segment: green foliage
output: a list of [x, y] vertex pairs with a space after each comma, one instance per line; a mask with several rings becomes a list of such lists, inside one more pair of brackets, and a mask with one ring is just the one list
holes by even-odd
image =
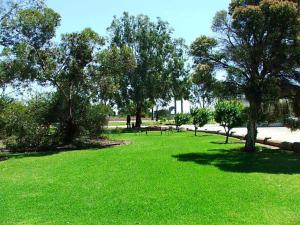
[[192, 122], [195, 127], [195, 136], [197, 135], [197, 131], [198, 127], [202, 127], [206, 125], [210, 121], [212, 117], [212, 113], [209, 109], [205, 108], [195, 108], [197, 109], [192, 109], [191, 112]]
[[284, 119], [284, 125], [291, 129], [293, 131], [295, 131], [299, 129], [300, 127], [300, 120], [297, 118], [288, 118]]
[[[0, 96], [0, 115], [2, 115], [5, 109], [9, 104], [13, 102], [13, 99], [10, 98], [4, 95]], [[4, 135], [5, 131], [4, 132], [5, 122], [5, 118], [2, 116], [0, 116], [0, 137], [2, 137]]]
[[223, 11], [216, 13], [212, 27], [214, 32], [218, 34], [219, 40], [204, 36], [198, 37], [191, 46], [191, 52], [194, 57], [195, 64], [210, 65], [215, 71], [221, 69], [227, 72], [226, 82], [234, 85], [244, 94], [250, 105], [248, 112], [248, 132], [246, 146], [246, 151], [254, 151], [257, 132], [257, 123], [262, 110], [262, 104], [269, 101], [273, 101], [279, 97], [279, 90], [278, 86], [282, 77], [288, 77], [292, 74], [296, 73], [299, 63], [299, 42], [298, 37], [300, 26], [299, 15], [294, 3], [290, 1], [264, 0], [266, 1], [232, 1], [229, 12]]
[[237, 126], [241, 126], [243, 123], [243, 112], [244, 108], [242, 103], [237, 101], [221, 101], [216, 104], [215, 109], [215, 121], [220, 124], [220, 125], [229, 129], [229, 130]]
[[108, 125], [108, 115], [112, 113], [112, 111], [110, 107], [103, 105], [90, 105], [88, 108], [86, 118], [84, 121], [84, 124], [80, 125], [87, 131], [89, 137], [99, 137], [99, 135], [103, 133], [104, 127]]
[[177, 114], [174, 119], [175, 119], [175, 124], [177, 128], [178, 128], [183, 125], [189, 124], [191, 120], [191, 118], [189, 114], [180, 113], [182, 114]]
[[200, 64], [193, 73], [192, 76], [192, 81], [193, 85], [191, 90], [192, 100], [195, 104], [200, 104], [204, 108], [210, 106], [213, 102], [217, 96], [217, 89], [218, 91], [220, 85], [218, 84], [220, 83], [215, 77], [215, 75], [211, 66], [207, 64]]
[[137, 128], [141, 125], [141, 115], [143, 111], [148, 111], [148, 106], [154, 104], [157, 99], [168, 100], [172, 97], [172, 83], [177, 85], [180, 77], [184, 76], [184, 66], [185, 60], [182, 40], [176, 40], [172, 38], [172, 30], [167, 23], [159, 19], [153, 23], [146, 15], [132, 16], [125, 12], [121, 18], [115, 18], [109, 28], [110, 36], [110, 51], [114, 56], [109, 62], [110, 74], [118, 74], [117, 82], [119, 87], [116, 99], [119, 106], [122, 107], [134, 103], [135, 107], [136, 121]]
[[[62, 96], [58, 93], [53, 93], [34, 97], [26, 105], [22, 103], [14, 101], [7, 104], [0, 112], [0, 119], [2, 126], [2, 135], [5, 141], [6, 147], [11, 150], [20, 151], [36, 151], [54, 149], [59, 146], [65, 144], [64, 140], [68, 134], [68, 115], [64, 101], [61, 100]], [[76, 135], [74, 138], [73, 143], [80, 141], [82, 138], [89, 139], [99, 137], [103, 131], [103, 127], [108, 124], [108, 115], [111, 114], [111, 108], [107, 106], [99, 104], [97, 105], [92, 105], [83, 98], [75, 98], [73, 103], [76, 106], [73, 112], [74, 119], [74, 123], [76, 126]]]
[[215, 116], [215, 121], [225, 128], [226, 136], [226, 143], [228, 143], [228, 138], [230, 134], [230, 131], [235, 127], [243, 125], [244, 119], [245, 119], [243, 115], [244, 109], [244, 107], [242, 103], [237, 101], [221, 101], [216, 104], [215, 109], [214, 118]]
[[47, 55], [48, 50], [55, 35], [56, 29], [60, 23], [60, 16], [50, 8], [47, 8], [43, 1], [36, 0], [28, 1], [25, 0], [8, 3], [10, 1], [4, 1], [4, 14], [1, 18], [0, 24], [1, 28], [0, 33], [0, 44], [2, 47], [2, 58], [0, 66], [1, 70], [0, 77], [0, 86], [12, 81], [17, 80], [27, 81], [30, 80], [43, 77], [45, 74], [44, 68], [46, 64], [43, 62]]
[[[44, 116], [42, 113], [43, 109], [36, 112], [36, 108], [31, 105], [27, 106], [19, 102], [12, 102], [5, 108], [1, 114], [1, 120], [4, 122], [5, 140], [4, 142], [7, 148], [11, 150], [22, 151], [35, 151], [51, 147], [54, 141], [51, 130], [50, 125], [44, 124], [41, 120]], [[42, 108], [45, 107], [37, 101], [34, 103]]]
[[[51, 48], [48, 52], [49, 53], [43, 62], [45, 66], [43, 71], [46, 75], [44, 79], [51, 83], [57, 90], [57, 98], [58, 98], [56, 106], [60, 109], [58, 118], [60, 124], [59, 128], [64, 135], [63, 142], [66, 144], [70, 144], [81, 135], [81, 131], [80, 127], [84, 118], [86, 118], [87, 110], [92, 99], [95, 100], [95, 83], [92, 81], [102, 75], [97, 72], [94, 65], [96, 61], [95, 51], [99, 49], [104, 43], [104, 39], [91, 29], [87, 28], [80, 32], [76, 32], [63, 35], [60, 44], [56, 47]], [[43, 76], [38, 78], [39, 81], [43, 81]]]

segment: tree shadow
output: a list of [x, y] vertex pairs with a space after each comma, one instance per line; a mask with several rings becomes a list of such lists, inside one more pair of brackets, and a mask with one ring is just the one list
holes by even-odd
[[225, 145], [239, 144], [243, 144], [246, 142], [240, 141], [236, 140], [238, 141], [229, 141], [229, 143], [227, 144], [225, 143], [225, 139], [224, 141], [212, 141], [209, 143], [221, 145], [227, 146]]
[[195, 153], [191, 153], [175, 155], [173, 157], [177, 159], [181, 162], [193, 162], [200, 165], [209, 165], [214, 166], [222, 170], [227, 172], [248, 173], [258, 173], [281, 174], [296, 174], [300, 173], [300, 155], [294, 153], [286, 152], [278, 150], [272, 150], [264, 148], [261, 152], [249, 153], [244, 152], [240, 149], [227, 150], [221, 149], [213, 149], [208, 152], [210, 153], [201, 152]]
[[208, 137], [212, 137], [213, 135], [208, 134], [204, 134], [199, 132], [199, 134], [198, 132], [196, 137], [195, 135], [192, 137], [197, 138], [198, 137], [199, 138]]
[[80, 151], [97, 151], [123, 145], [126, 145], [130, 143], [129, 141], [117, 140], [107, 140], [107, 142], [105, 143], [81, 143], [80, 145], [74, 146], [71, 145], [69, 146], [56, 147], [52, 149], [54, 150], [37, 151], [13, 152], [8, 152], [5, 159], [7, 160], [12, 158], [16, 159], [20, 159], [30, 157], [40, 157], [49, 156], [65, 152]]

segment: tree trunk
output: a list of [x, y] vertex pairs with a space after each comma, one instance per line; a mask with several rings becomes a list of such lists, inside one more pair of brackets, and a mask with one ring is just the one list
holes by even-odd
[[152, 107], [151, 116], [151, 120], [154, 121], [154, 107]]
[[142, 123], [142, 107], [141, 105], [137, 105], [136, 112], [136, 126], [135, 124], [136, 128], [140, 128]]
[[250, 106], [249, 107], [249, 111], [247, 129], [247, 134], [246, 138], [245, 151], [248, 152], [255, 152], [255, 148], [257, 136], [257, 125], [258, 117], [260, 110], [261, 105], [259, 102], [255, 101], [251, 100], [253, 101], [249, 101]]
[[175, 115], [177, 115], [177, 101], [175, 96], [174, 99], [174, 103], [175, 111]]
[[202, 108], [205, 108], [205, 97], [202, 97]]
[[73, 143], [77, 135], [77, 126], [73, 120], [73, 118], [69, 118], [66, 122], [65, 132], [64, 139], [64, 144], [69, 144]]
[[227, 131], [226, 133], [226, 137], [225, 144], [228, 144], [229, 141], [230, 131]]
[[181, 113], [184, 113], [184, 102], [182, 98], [181, 101]]
[[255, 152], [255, 148], [257, 135], [257, 121], [255, 119], [251, 118], [250, 118], [248, 122], [247, 129], [248, 133], [247, 134], [245, 147], [245, 151], [248, 152]]
[[195, 125], [195, 136], [197, 136], [197, 127]]
[[64, 135], [64, 141], [63, 139], [64, 144], [71, 144], [75, 139], [78, 132], [78, 129], [76, 124], [74, 120], [73, 113], [72, 103], [72, 99], [70, 98], [68, 101], [67, 110], [68, 108], [68, 117], [66, 121]]

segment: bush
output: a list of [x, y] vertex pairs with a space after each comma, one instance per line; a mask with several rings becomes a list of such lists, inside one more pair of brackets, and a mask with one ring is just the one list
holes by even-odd
[[[2, 95], [0, 98], [0, 114], [1, 116], [4, 111], [5, 109], [12, 101], [13, 103], [13, 99], [9, 98], [10, 97], [4, 96]], [[5, 134], [5, 129], [4, 131], [5, 126], [5, 122], [4, 119], [5, 119], [4, 117], [0, 116], [0, 137], [2, 140]]]
[[199, 109], [193, 109], [191, 112], [193, 123], [193, 124], [195, 127], [195, 136], [197, 136], [197, 131], [198, 127], [202, 127], [208, 123], [211, 119], [212, 118], [212, 114], [211, 111], [205, 108], [201, 108]]
[[6, 139], [5, 137], [4, 143], [8, 149], [12, 150], [25, 151], [34, 151], [46, 148], [53, 145], [53, 141], [51, 133], [50, 127], [51, 126], [39, 123], [39, 116], [37, 116], [37, 112], [30, 107], [18, 102], [13, 102], [6, 107], [1, 114], [1, 118], [4, 122], [4, 128]]
[[82, 129], [84, 129], [90, 137], [96, 137], [102, 133], [103, 133], [104, 127], [108, 125], [108, 116], [111, 112], [111, 108], [107, 106], [103, 105], [92, 105], [88, 107], [87, 114], [85, 120], [83, 124], [81, 124]]
[[223, 126], [226, 133], [226, 139], [225, 143], [228, 143], [230, 132], [234, 127], [239, 126], [243, 124], [243, 117], [244, 107], [242, 103], [237, 101], [221, 101], [219, 102], [218, 102], [215, 108], [215, 121], [221, 125], [222, 126]]
[[175, 117], [175, 123], [177, 130], [178, 130], [180, 126], [190, 123], [191, 118], [189, 114], [185, 114], [181, 113], [182, 114], [177, 114]]
[[293, 131], [295, 131], [299, 129], [300, 127], [300, 121], [299, 119], [294, 117], [290, 117], [290, 118], [283, 119], [285, 120], [283, 121], [285, 126], [289, 128]]

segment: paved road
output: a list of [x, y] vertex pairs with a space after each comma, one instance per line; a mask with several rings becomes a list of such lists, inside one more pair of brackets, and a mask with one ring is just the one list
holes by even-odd
[[[285, 141], [290, 142], [300, 142], [300, 130], [293, 132], [289, 129], [285, 127], [259, 127], [258, 130], [258, 138], [263, 139], [268, 138], [266, 137], [271, 137], [271, 140], [285, 142]], [[220, 126], [216, 125], [206, 125], [206, 126], [200, 129], [201, 130], [205, 130], [213, 131], [224, 130], [224, 128]], [[245, 128], [236, 128], [232, 130], [238, 135], [246, 135], [247, 133], [247, 129]], [[193, 129], [193, 126], [184, 126], [184, 128], [189, 128]]]
[[[300, 142], [300, 130], [298, 130], [293, 132], [289, 129], [285, 127], [259, 127], [258, 130], [258, 138], [263, 139], [268, 138], [270, 137], [272, 141], [289, 142]], [[205, 131], [203, 130], [214, 131], [219, 131], [219, 130], [223, 131], [224, 129], [223, 127], [216, 125], [207, 125], [200, 129], [199, 130]], [[246, 135], [247, 133], [247, 129], [245, 128], [236, 128], [231, 131], [237, 132], [234, 134], [241, 135]], [[186, 125], [181, 127], [186, 128], [193, 129], [195, 128], [191, 125]], [[118, 127], [121, 128], [126, 128], [126, 126], [117, 126]], [[116, 126], [109, 126], [109, 128], [116, 128], [116, 127]]]

